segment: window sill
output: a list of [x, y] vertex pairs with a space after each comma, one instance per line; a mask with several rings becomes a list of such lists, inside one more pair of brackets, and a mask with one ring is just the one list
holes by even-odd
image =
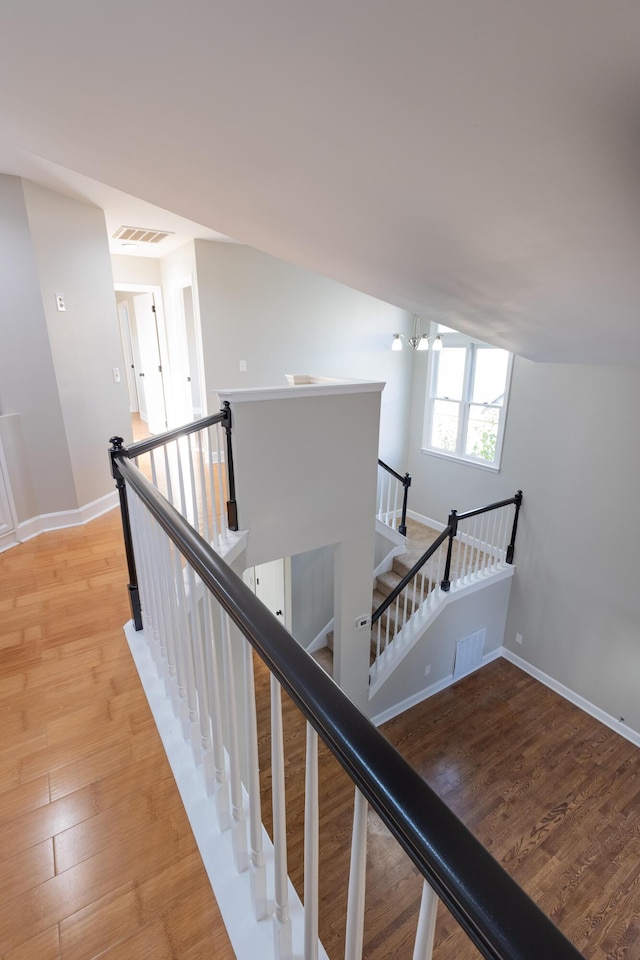
[[431, 456], [454, 463], [475, 468], [492, 473], [500, 473], [500, 465], [488, 464], [482, 463], [478, 461], [465, 459], [448, 453], [431, 449], [421, 448], [421, 453], [426, 455]]

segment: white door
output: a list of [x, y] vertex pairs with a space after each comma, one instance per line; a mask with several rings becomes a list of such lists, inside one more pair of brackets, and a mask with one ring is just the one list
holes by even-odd
[[141, 401], [141, 417], [147, 420], [149, 432], [156, 434], [167, 429], [167, 417], [165, 395], [158, 332], [153, 294], [149, 293], [140, 293], [133, 298], [134, 304], [137, 337], [140, 356], [140, 366], [137, 377], [144, 379], [144, 409]]
[[280, 559], [249, 568], [245, 572], [243, 578], [248, 585], [252, 588], [256, 595], [282, 623], [286, 623], [284, 561]]
[[[138, 413], [142, 405], [139, 398], [144, 382], [143, 378], [139, 378], [139, 385], [137, 381], [132, 340], [128, 307], [126, 301], [120, 301], [118, 305], [118, 311], [120, 331], [126, 370], [126, 379], [129, 397], [130, 413]], [[147, 420], [146, 409], [144, 419]]]

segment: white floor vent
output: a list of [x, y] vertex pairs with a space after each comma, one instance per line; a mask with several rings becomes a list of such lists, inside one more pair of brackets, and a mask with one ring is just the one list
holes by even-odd
[[465, 675], [481, 666], [486, 632], [485, 627], [471, 635], [457, 642], [456, 647], [454, 670], [453, 675], [454, 679]]

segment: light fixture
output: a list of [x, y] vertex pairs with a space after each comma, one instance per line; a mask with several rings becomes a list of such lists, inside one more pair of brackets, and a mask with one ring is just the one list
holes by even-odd
[[[426, 333], [422, 334], [419, 332], [420, 318], [414, 315], [413, 329], [413, 333], [411, 337], [406, 337], [402, 334], [396, 332], [393, 336], [392, 345], [392, 350], [397, 351], [402, 350], [402, 341], [405, 340], [414, 350], [421, 351], [425, 351], [429, 349], [429, 338]], [[434, 343], [434, 349], [441, 349], [441, 344], [436, 347]], [[437, 340], [441, 339], [438, 334]]]

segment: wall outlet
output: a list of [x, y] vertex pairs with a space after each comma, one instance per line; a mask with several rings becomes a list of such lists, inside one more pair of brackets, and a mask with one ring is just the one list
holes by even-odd
[[65, 312], [66, 308], [63, 294], [59, 293], [54, 293], [56, 305], [57, 310], [61, 312]]
[[364, 628], [369, 625], [370, 621], [370, 616], [364, 615], [363, 616], [357, 617], [355, 621], [355, 628], [360, 629]]
[[239, 360], [239, 371], [242, 372], [247, 372], [247, 361], [245, 360]]
[[121, 378], [120, 371], [118, 367], [113, 367], [115, 368], [112, 368], [113, 375], [113, 379], [114, 383], [119, 383], [121, 382]]
[[523, 635], [520, 633], [516, 633], [515, 640], [516, 643], [521, 644], [523, 643]]
[[430, 674], [430, 664], [427, 664], [424, 671], [424, 675], [427, 676]]

